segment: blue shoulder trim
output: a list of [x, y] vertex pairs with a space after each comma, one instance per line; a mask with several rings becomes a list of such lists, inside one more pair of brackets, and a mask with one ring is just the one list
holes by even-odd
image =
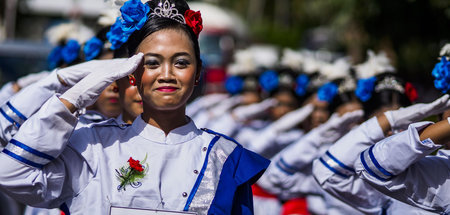
[[253, 205], [251, 185], [256, 182], [263, 173], [270, 163], [270, 161], [255, 153], [245, 149], [241, 146], [239, 144], [228, 157], [224, 165], [221, 173], [219, 182], [214, 199], [207, 214], [253, 214]]
[[54, 159], [56, 159], [55, 158], [51, 156], [34, 149], [14, 139], [11, 139], [10, 142], [11, 143], [25, 150], [26, 151], [30, 152], [30, 153], [42, 158], [46, 159], [50, 161]]
[[204, 128], [200, 129], [208, 133], [220, 136], [224, 138], [237, 144], [238, 145], [240, 145], [237, 141], [232, 138], [225, 135], [211, 130], [206, 128]]
[[20, 124], [17, 123], [3, 111], [4, 110], [0, 108], [0, 113], [10, 122], [18, 127], [20, 127]]
[[385, 175], [389, 177], [392, 177], [393, 175], [382, 167], [375, 158], [373, 154], [372, 148], [373, 150], [374, 145], [369, 148], [369, 155], [373, 163], [378, 169], [381, 172]]
[[22, 157], [12, 152], [5, 148], [2, 152], [7, 155], [19, 161], [36, 168], [42, 169], [44, 165], [39, 164]]
[[203, 166], [200, 173], [199, 174], [192, 190], [191, 191], [184, 208], [183, 210], [186, 211], [188, 211], [190, 205], [199, 187], [204, 175], [206, 168], [207, 168], [208, 160], [210, 152], [214, 145], [220, 137], [221, 136], [215, 136], [210, 143], [208, 147], [208, 148]]
[[361, 153], [360, 156], [361, 163], [362, 163], [366, 171], [372, 176], [381, 181], [386, 181], [387, 179], [381, 177], [374, 173], [370, 167], [369, 169], [368, 163], [367, 165], [366, 160], [364, 154], [366, 153], [365, 151]]
[[356, 171], [352, 168], [347, 166], [341, 162], [336, 158], [328, 151], [326, 151], [326, 154], [332, 159], [341, 167], [349, 171], [354, 172]]
[[9, 101], [5, 104], [12, 110], [12, 111], [24, 121], [28, 120], [27, 119], [27, 117], [26, 117], [19, 111], [14, 107], [12, 105]]

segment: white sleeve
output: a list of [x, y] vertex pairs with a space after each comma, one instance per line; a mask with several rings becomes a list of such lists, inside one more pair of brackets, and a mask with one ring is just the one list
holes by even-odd
[[17, 200], [32, 206], [53, 208], [58, 207], [65, 201], [77, 194], [86, 184], [92, 176], [92, 171], [88, 164], [84, 160], [79, 153], [67, 146], [69, 139], [78, 120], [67, 109], [56, 96], [52, 96], [42, 107], [39, 111], [27, 120], [20, 128], [14, 137], [3, 150], [0, 156], [0, 190], [6, 193]]
[[223, 114], [223, 115], [216, 118], [208, 123], [208, 128], [212, 130], [223, 134], [231, 137], [240, 126], [239, 122], [235, 120], [230, 112], [227, 112]]
[[53, 95], [62, 87], [57, 78], [55, 70], [44, 79], [21, 90], [0, 107], [0, 127], [1, 131], [0, 136], [0, 142], [2, 146], [5, 146], [14, 135], [22, 124], [32, 115]]
[[442, 152], [437, 156], [426, 156], [441, 147], [435, 144], [429, 138], [421, 142], [418, 132], [432, 123], [428, 122], [416, 123], [411, 124], [407, 130], [385, 139], [361, 153], [355, 164], [355, 168], [359, 176], [376, 189], [389, 196], [406, 203], [427, 210], [435, 212], [450, 212], [449, 201], [450, 203], [450, 170], [449, 155]]
[[378, 123], [376, 116], [365, 122], [345, 135], [329, 148], [327, 152], [318, 159], [314, 161], [313, 168], [313, 174], [317, 181], [324, 190], [344, 202], [367, 214], [379, 214], [383, 208], [389, 204], [389, 198], [371, 187], [356, 176], [354, 168], [354, 161], [358, 159], [359, 153], [383, 138], [384, 134]]
[[2, 86], [2, 88], [0, 90], [0, 104], [4, 104], [7, 100], [15, 94], [15, 91], [13, 89], [13, 82], [9, 82]]

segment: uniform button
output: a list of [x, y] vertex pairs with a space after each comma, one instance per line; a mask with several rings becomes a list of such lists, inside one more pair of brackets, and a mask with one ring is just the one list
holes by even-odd
[[192, 171], [196, 174], [198, 174], [198, 170], [196, 170]]
[[203, 151], [207, 151], [207, 147], [203, 147], [202, 151], [203, 149]]
[[187, 197], [187, 193], [185, 192], [183, 192], [182, 195], [183, 197]]

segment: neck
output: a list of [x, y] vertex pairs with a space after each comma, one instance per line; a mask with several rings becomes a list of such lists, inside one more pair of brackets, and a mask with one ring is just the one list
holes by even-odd
[[151, 108], [144, 108], [144, 111], [142, 115], [142, 119], [149, 124], [163, 130], [166, 135], [167, 136], [170, 131], [186, 124], [190, 121], [188, 119], [185, 115], [185, 106], [183, 106], [178, 109], [174, 110], [158, 110]]
[[137, 116], [134, 116], [125, 111], [123, 111], [122, 114], [122, 119], [125, 123], [130, 124], [132, 124], [136, 117]]

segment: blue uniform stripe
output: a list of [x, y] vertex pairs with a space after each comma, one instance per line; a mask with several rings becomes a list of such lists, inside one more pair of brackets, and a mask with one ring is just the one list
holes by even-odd
[[373, 154], [372, 149], [375, 146], [373, 146], [369, 148], [369, 155], [372, 161], [372, 162], [376, 167], [379, 171], [387, 176], [391, 177], [394, 175], [390, 173], [386, 170], [378, 163]]
[[347, 166], [341, 162], [330, 153], [329, 152], [328, 150], [326, 153], [333, 161], [334, 161], [340, 166], [343, 168], [353, 172], [357, 172], [352, 168]]
[[368, 166], [366, 162], [363, 154], [364, 153], [363, 151], [360, 155], [360, 158], [363, 165], [366, 171], [371, 175], [381, 181], [386, 181], [386, 179], [380, 177], [371, 170]]
[[192, 189], [188, 198], [185, 206], [183, 210], [186, 211], [188, 211], [190, 205], [199, 187], [202, 180], [207, 167], [209, 155], [211, 150], [220, 137], [221, 136], [216, 135], [209, 144], [208, 149], [206, 153], [205, 160], [203, 164], [203, 166], [195, 183], [193, 189]]
[[6, 149], [5, 150], [4, 148], [2, 152], [17, 160], [29, 165], [33, 167], [35, 167], [41, 169], [43, 168], [43, 165], [33, 162], [18, 155]]
[[323, 165], [336, 174], [342, 177], [347, 178], [348, 178], [348, 176], [342, 173], [330, 166], [320, 157], [319, 160]]
[[11, 143], [37, 156], [51, 161], [51, 160], [55, 159], [55, 158], [51, 156], [34, 149], [14, 139], [11, 139], [10, 142]]
[[289, 165], [286, 161], [285, 162], [283, 158], [280, 158], [280, 161], [285, 167], [294, 172], [300, 171], [300, 170], [291, 165]]
[[16, 113], [16, 115], [20, 117], [22, 120], [26, 121], [27, 119], [27, 117], [26, 117], [21, 113], [16, 108], [12, 106], [12, 105], [9, 101], [5, 104], [15, 113]]
[[287, 174], [290, 175], [292, 175], [296, 172], [292, 172], [286, 169], [279, 164], [279, 162], [277, 162], [275, 163], [276, 167], [277, 167], [282, 171]]
[[0, 108], [0, 112], [7, 120], [13, 124], [17, 125], [17, 127], [20, 127], [20, 124], [16, 122], [3, 111], [4, 110]]

